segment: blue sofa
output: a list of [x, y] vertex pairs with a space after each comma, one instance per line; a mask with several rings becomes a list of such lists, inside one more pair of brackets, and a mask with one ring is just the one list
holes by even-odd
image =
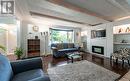
[[50, 81], [49, 77], [42, 71], [42, 59], [40, 58], [35, 58], [23, 60], [15, 61], [17, 62], [12, 62], [10, 63], [6, 57], [4, 55], [0, 54], [0, 81]]
[[72, 52], [79, 51], [79, 47], [77, 47], [73, 44], [75, 43], [55, 43], [51, 44], [51, 46], [52, 52], [54, 57], [63, 57], [67, 54], [66, 53]]

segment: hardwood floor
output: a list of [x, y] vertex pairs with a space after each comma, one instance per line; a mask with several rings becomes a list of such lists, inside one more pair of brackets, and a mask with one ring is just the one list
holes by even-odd
[[[86, 53], [85, 53], [83, 58], [85, 59], [83, 60], [86, 60], [101, 66], [112, 71], [121, 75], [122, 76], [127, 73], [130, 68], [130, 67], [126, 62], [123, 67], [121, 63], [116, 64], [115, 62], [110, 62], [110, 59], [105, 57], [99, 57], [99, 56]], [[44, 69], [46, 72], [48, 68], [54, 67], [64, 65], [68, 64], [67, 63], [67, 62], [66, 58], [54, 58], [51, 56], [46, 56], [48, 57], [43, 57], [44, 65]]]
[[[122, 76], [127, 73], [130, 68], [130, 66], [126, 63], [124, 64], [124, 68], [121, 63], [117, 64], [114, 62], [110, 62], [110, 59], [105, 57], [100, 57], [96, 55], [93, 55], [88, 53], [84, 53], [84, 57], [83, 55], [84, 60], [86, 60], [101, 66], [112, 71], [121, 75]], [[43, 67], [45, 72], [47, 72], [47, 69], [53, 67], [65, 65], [67, 64], [67, 59], [65, 58], [54, 58], [52, 57], [54, 56], [50, 55], [45, 57], [43, 55]], [[12, 60], [10, 61], [15, 60], [16, 57], [14, 56], [7, 56]]]

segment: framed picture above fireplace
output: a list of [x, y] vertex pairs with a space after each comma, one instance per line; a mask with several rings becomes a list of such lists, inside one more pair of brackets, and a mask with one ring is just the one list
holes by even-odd
[[103, 30], [91, 30], [91, 38], [95, 38], [106, 37], [106, 29], [101, 29]]

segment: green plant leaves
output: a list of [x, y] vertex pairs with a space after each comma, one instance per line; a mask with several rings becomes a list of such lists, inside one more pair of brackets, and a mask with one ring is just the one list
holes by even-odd
[[23, 50], [24, 49], [20, 48], [17, 47], [14, 52], [15, 55], [19, 57], [23, 55]]
[[2, 46], [3, 45], [0, 45], [0, 49], [3, 49], [1, 50], [6, 51], [6, 47]]

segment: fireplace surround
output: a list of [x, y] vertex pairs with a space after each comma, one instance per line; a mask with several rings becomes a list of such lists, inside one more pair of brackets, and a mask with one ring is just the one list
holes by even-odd
[[104, 55], [104, 47], [102, 46], [92, 46], [92, 52], [95, 53], [99, 54]]

